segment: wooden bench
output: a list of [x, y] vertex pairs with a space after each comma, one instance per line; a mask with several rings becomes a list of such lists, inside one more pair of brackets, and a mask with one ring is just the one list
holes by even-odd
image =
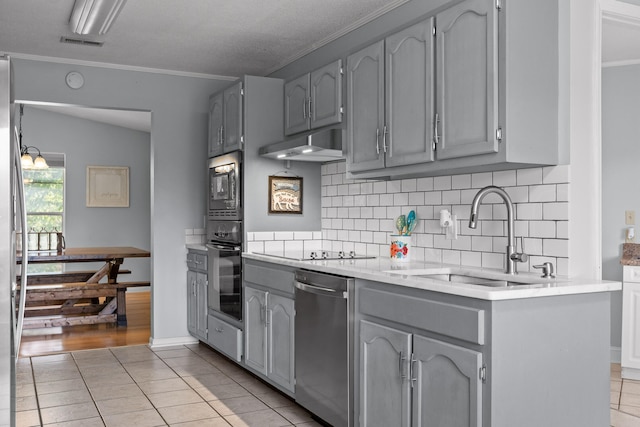
[[[97, 274], [97, 270], [86, 270], [84, 271], [74, 271], [50, 273], [37, 273], [29, 276], [28, 281], [28, 285], [55, 284], [77, 282], [86, 282]], [[131, 274], [131, 270], [119, 269], [118, 275]], [[18, 285], [20, 282], [20, 276], [18, 276]]]
[[116, 322], [120, 325], [126, 325], [126, 290], [131, 287], [142, 287], [151, 286], [149, 281], [132, 281], [131, 282], [103, 283], [69, 282], [70, 283], [28, 284], [25, 303], [25, 328], [37, 328], [51, 326], [67, 326], [81, 324], [110, 323]]

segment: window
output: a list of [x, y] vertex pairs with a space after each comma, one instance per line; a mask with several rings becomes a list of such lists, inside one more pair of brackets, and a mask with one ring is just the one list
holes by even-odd
[[[27, 217], [28, 249], [44, 251], [49, 250], [55, 250], [57, 245], [57, 238], [56, 233], [64, 231], [64, 208], [65, 180], [64, 154], [43, 154], [49, 165], [49, 169], [23, 169], [23, 176]], [[29, 273], [42, 272], [61, 271], [61, 265], [46, 264], [38, 265], [29, 265]]]

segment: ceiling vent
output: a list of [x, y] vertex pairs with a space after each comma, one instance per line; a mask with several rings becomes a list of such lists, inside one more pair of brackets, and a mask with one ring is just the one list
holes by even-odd
[[103, 46], [104, 42], [100, 41], [96, 41], [88, 40], [77, 38], [73, 38], [62, 36], [59, 42], [71, 44], [88, 46], [101, 47]]

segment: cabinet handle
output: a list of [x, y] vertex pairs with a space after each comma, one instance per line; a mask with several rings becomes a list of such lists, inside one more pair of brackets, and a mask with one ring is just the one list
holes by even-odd
[[307, 119], [307, 98], [303, 99], [303, 118], [306, 119]]
[[308, 115], [309, 119], [312, 119], [312, 99], [310, 96], [308, 99]]
[[411, 387], [414, 387], [414, 383], [417, 381], [415, 366], [415, 362], [416, 364], [417, 360], [414, 355], [414, 354], [411, 355], [410, 366], [410, 377]]
[[376, 131], [376, 152], [379, 156], [380, 153], [379, 140], [379, 128], [377, 128]]
[[196, 296], [196, 280], [192, 280], [192, 292], [193, 296]]
[[219, 146], [221, 142], [221, 128], [220, 126], [217, 130], [217, 142]]
[[219, 328], [217, 327], [215, 328], [216, 332], [221, 333], [225, 332], [224, 331], [223, 328]]
[[272, 315], [272, 311], [265, 307], [266, 308], [265, 313], [265, 325], [267, 325], [267, 326], [271, 324], [270, 316]]
[[388, 133], [387, 126], [388, 125], [384, 125], [383, 130], [383, 149], [384, 153], [387, 153], [387, 141], [386, 137]]
[[265, 318], [265, 314], [266, 308], [262, 303], [260, 306], [260, 323], [262, 324], [266, 324]]
[[404, 361], [407, 360], [402, 351], [399, 352], [399, 357], [398, 366], [400, 374], [400, 378], [403, 380], [404, 380], [408, 377], [405, 375], [404, 368]]
[[438, 126], [440, 121], [438, 113], [435, 114], [434, 123], [434, 137], [433, 135], [434, 148], [435, 150], [435, 144], [436, 146], [439, 142]]
[[220, 143], [221, 145], [224, 144], [224, 126], [221, 126], [220, 131], [221, 138], [220, 139]]

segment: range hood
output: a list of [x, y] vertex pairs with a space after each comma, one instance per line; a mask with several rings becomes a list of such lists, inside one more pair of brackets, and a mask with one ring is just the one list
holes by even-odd
[[260, 148], [259, 155], [273, 159], [299, 161], [308, 161], [323, 162], [343, 159], [342, 146], [343, 129], [327, 129], [292, 137], [283, 141], [265, 146]]

